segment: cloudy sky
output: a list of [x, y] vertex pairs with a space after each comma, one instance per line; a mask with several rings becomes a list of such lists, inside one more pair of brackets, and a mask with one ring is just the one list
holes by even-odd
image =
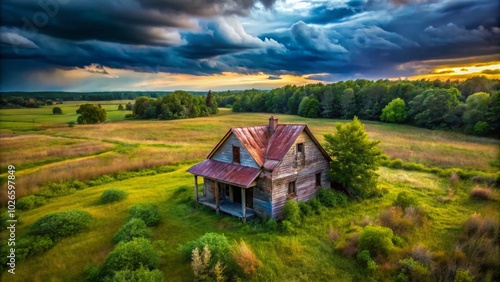
[[301, 84], [363, 78], [371, 79], [388, 78], [464, 78], [472, 73], [500, 78], [500, 1], [493, 0], [272, 0], [2, 0], [0, 36], [1, 60], [0, 91], [40, 91], [47, 90], [70, 91], [159, 90], [214, 90], [255, 88], [269, 89], [289, 84]]

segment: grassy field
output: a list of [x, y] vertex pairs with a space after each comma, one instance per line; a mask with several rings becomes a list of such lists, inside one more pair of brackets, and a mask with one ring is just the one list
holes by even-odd
[[[500, 201], [481, 201], [469, 198], [469, 192], [476, 184], [464, 180], [453, 186], [449, 180], [432, 174], [380, 168], [380, 187], [388, 191], [383, 197], [359, 202], [351, 201], [347, 206], [329, 209], [305, 218], [295, 234], [286, 234], [279, 231], [269, 231], [257, 222], [242, 223], [229, 216], [217, 216], [211, 211], [193, 206], [190, 200], [193, 196], [193, 177], [185, 171], [193, 163], [204, 158], [231, 126], [266, 125], [269, 114], [236, 114], [224, 109], [216, 116], [186, 120], [164, 121], [123, 121], [126, 111], [117, 111], [117, 105], [128, 101], [100, 103], [108, 112], [109, 121], [102, 124], [68, 127], [67, 123], [76, 120], [77, 103], [68, 102], [62, 105], [64, 116], [51, 115], [52, 108], [0, 110], [0, 162], [2, 166], [2, 200], [6, 191], [6, 165], [16, 165], [17, 196], [33, 194], [50, 182], [62, 182], [74, 179], [82, 181], [116, 173], [160, 166], [170, 166], [169, 172], [153, 175], [135, 177], [79, 190], [70, 195], [51, 199], [44, 206], [27, 211], [18, 211], [20, 222], [17, 227], [17, 239], [27, 235], [29, 226], [42, 216], [50, 212], [77, 208], [89, 212], [95, 219], [89, 231], [62, 240], [47, 252], [27, 259], [16, 267], [16, 276], [3, 272], [1, 281], [82, 281], [85, 269], [90, 264], [101, 264], [113, 247], [112, 237], [124, 223], [129, 207], [136, 203], [152, 203], [159, 207], [162, 218], [160, 225], [153, 229], [153, 240], [162, 241], [163, 256], [160, 267], [166, 281], [194, 281], [189, 262], [182, 261], [178, 246], [209, 232], [224, 233], [231, 241], [244, 239], [263, 263], [253, 281], [363, 281], [372, 275], [360, 267], [355, 258], [346, 258], [338, 248], [366, 225], [379, 223], [381, 214], [391, 206], [400, 192], [405, 191], [414, 196], [428, 215], [428, 223], [405, 237], [406, 245], [399, 248], [388, 261], [379, 261], [381, 267], [389, 270], [415, 246], [420, 243], [433, 252], [450, 252], [459, 242], [463, 223], [474, 213], [500, 219]], [[500, 143], [498, 140], [466, 136], [461, 134], [371, 122], [365, 124], [369, 137], [381, 141], [380, 146], [388, 156], [433, 166], [495, 171], [489, 164], [495, 157]], [[301, 118], [296, 116], [278, 115], [280, 123], [306, 123], [322, 143], [324, 133], [335, 133], [335, 120]], [[112, 186], [126, 191], [130, 194], [124, 202], [98, 206], [97, 201], [104, 190]], [[3, 229], [0, 236], [3, 243], [9, 234]]]

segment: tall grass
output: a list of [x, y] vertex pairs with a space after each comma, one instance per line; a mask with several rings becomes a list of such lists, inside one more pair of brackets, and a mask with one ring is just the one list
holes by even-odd
[[0, 147], [0, 165], [5, 166], [12, 164], [16, 166], [18, 170], [30, 164], [42, 164], [51, 160], [60, 160], [65, 158], [89, 155], [95, 153], [110, 149], [114, 146], [112, 144], [96, 141], [72, 139], [39, 135], [34, 134], [11, 137], [1, 138]]

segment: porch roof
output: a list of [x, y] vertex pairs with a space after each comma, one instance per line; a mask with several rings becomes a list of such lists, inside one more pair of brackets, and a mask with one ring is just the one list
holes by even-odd
[[249, 167], [228, 163], [218, 161], [210, 159], [208, 159], [191, 167], [187, 171], [193, 174], [205, 177], [229, 184], [245, 188], [249, 188], [258, 176], [262, 170], [255, 168]]

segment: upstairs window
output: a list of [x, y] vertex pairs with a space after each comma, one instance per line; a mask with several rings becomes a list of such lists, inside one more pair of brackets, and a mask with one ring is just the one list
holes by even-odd
[[316, 175], [316, 179], [315, 184], [316, 182], [316, 187], [320, 187], [321, 185], [321, 173], [317, 173]]
[[292, 198], [295, 197], [296, 197], [296, 183], [294, 180], [293, 182], [289, 182], [288, 187], [288, 197]]
[[297, 153], [304, 153], [304, 143], [298, 143], [297, 146]]
[[233, 158], [232, 162], [235, 163], [240, 163], [240, 147], [238, 146], [233, 146], [232, 148]]

